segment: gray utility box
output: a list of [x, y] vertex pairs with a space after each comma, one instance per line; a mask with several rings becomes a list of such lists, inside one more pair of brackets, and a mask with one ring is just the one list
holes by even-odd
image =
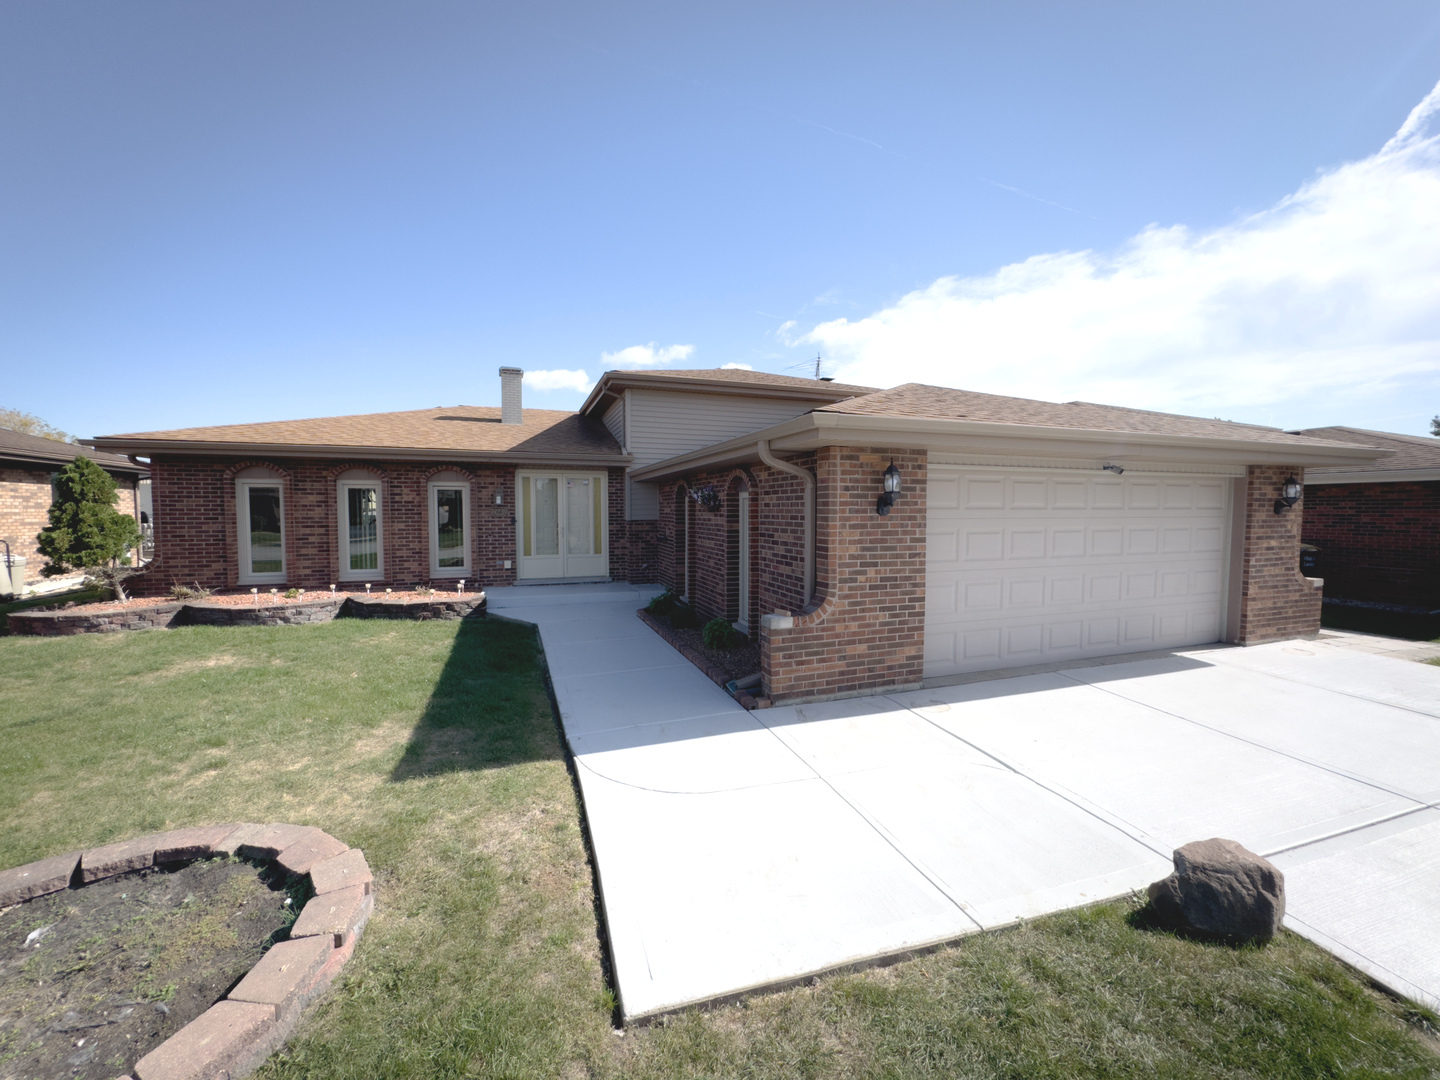
[[0, 555], [0, 596], [12, 594], [18, 597], [23, 594], [25, 586], [25, 576], [26, 558], [19, 556]]

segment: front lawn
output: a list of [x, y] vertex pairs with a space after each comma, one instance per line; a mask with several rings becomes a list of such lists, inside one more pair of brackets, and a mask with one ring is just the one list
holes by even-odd
[[265, 1077], [943, 1077], [1268, 1077], [1440, 1075], [1432, 1016], [1382, 997], [1321, 951], [1289, 934], [1266, 949], [1233, 950], [1142, 930], [1127, 901], [1055, 916], [909, 961], [614, 1035], [578, 806], [549, 707], [533, 632], [512, 624], [344, 620], [316, 627], [206, 628], [54, 639], [0, 638], [0, 866], [185, 824], [239, 820], [311, 823], [364, 850], [377, 876], [378, 908], [351, 964], [288, 1049], [256, 1074]]

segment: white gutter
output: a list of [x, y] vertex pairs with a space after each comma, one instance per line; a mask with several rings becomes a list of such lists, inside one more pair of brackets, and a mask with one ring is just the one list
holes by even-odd
[[804, 502], [803, 565], [804, 601], [807, 606], [813, 598], [815, 590], [815, 479], [810, 471], [772, 456], [768, 440], [760, 440], [756, 445], [756, 452], [761, 462], [780, 471], [799, 477], [805, 484]]

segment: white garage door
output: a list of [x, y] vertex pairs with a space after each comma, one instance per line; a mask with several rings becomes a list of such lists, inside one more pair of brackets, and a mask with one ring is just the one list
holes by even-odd
[[1221, 477], [1140, 477], [936, 466], [929, 469], [924, 676], [928, 677], [1210, 642], [1221, 637], [1229, 480]]

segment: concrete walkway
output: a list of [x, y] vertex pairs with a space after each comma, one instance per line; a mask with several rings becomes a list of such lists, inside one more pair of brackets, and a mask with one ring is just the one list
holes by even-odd
[[490, 589], [493, 612], [538, 624], [585, 799], [624, 1014], [636, 1018], [784, 982], [1138, 889], [1169, 872], [1172, 848], [1206, 836], [1227, 836], [1273, 858], [1288, 875], [1288, 924], [1409, 997], [1440, 1007], [1440, 670], [1321, 641], [1236, 649], [1222, 647], [891, 695], [746, 713], [633, 615], [654, 590], [619, 584]]

